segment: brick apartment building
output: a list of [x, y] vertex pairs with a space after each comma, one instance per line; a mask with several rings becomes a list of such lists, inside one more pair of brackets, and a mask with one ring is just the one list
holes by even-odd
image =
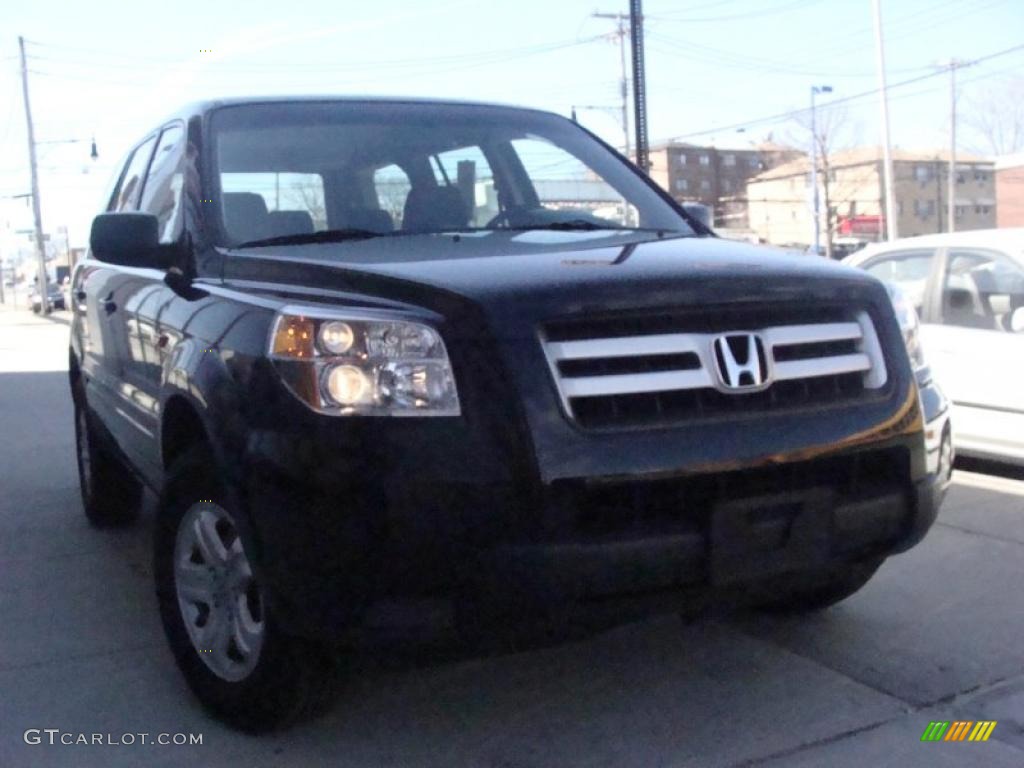
[[995, 224], [999, 227], [1024, 227], [1024, 152], [995, 158], [995, 191], [997, 215]]
[[650, 150], [651, 178], [680, 202], [698, 202], [708, 206], [714, 213], [714, 225], [742, 228], [748, 225], [746, 206], [743, 201], [747, 180], [779, 165], [803, 157], [803, 152], [792, 148], [771, 144], [745, 149], [722, 149], [682, 143], [670, 143], [655, 146]]

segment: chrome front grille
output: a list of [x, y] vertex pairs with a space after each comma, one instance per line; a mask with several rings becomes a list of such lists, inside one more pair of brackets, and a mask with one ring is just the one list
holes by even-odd
[[[667, 333], [666, 322], [657, 323], [658, 332], [623, 333], [607, 320], [591, 327], [600, 334], [589, 338], [581, 328], [546, 328], [541, 341], [566, 413], [584, 427], [606, 427], [655, 424], [727, 413], [753, 412], [834, 403], [862, 397], [882, 388], [888, 380], [884, 358], [870, 315], [861, 312], [811, 316], [824, 321], [735, 328], [730, 326]], [[716, 339], [750, 339], [761, 371], [751, 387], [732, 387]]]

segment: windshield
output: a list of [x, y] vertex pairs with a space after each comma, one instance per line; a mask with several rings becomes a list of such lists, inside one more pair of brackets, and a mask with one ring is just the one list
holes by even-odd
[[214, 179], [220, 190], [220, 245], [239, 245], [279, 238], [314, 239], [317, 232], [336, 232], [341, 236], [367, 236], [477, 230], [555, 229], [559, 230], [644, 229], [694, 234], [686, 220], [623, 162], [571, 122], [555, 115], [527, 110], [470, 105], [359, 102], [288, 102], [224, 107], [214, 113], [212, 121]]

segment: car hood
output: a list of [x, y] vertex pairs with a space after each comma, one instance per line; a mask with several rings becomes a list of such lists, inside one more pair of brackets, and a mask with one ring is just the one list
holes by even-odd
[[484, 310], [508, 331], [516, 317], [548, 318], [594, 312], [748, 302], [843, 301], [859, 296], [876, 299], [885, 295], [880, 283], [866, 273], [812, 256], [793, 255], [778, 250], [710, 237], [657, 237], [654, 233], [546, 232], [502, 232], [394, 237], [329, 244], [265, 247], [225, 252], [224, 276], [227, 281], [276, 279], [287, 283], [372, 295], [444, 311], [444, 304], [462, 299]]

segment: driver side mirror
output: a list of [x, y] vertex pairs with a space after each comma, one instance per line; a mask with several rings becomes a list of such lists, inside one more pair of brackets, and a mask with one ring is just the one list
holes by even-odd
[[1010, 326], [1011, 331], [1018, 333], [1024, 332], [1024, 307], [1019, 307], [1011, 313]]
[[123, 266], [164, 269], [172, 264], [173, 249], [159, 244], [157, 217], [151, 214], [135, 212], [100, 213], [93, 219], [90, 236], [90, 248], [93, 256], [102, 261]]

